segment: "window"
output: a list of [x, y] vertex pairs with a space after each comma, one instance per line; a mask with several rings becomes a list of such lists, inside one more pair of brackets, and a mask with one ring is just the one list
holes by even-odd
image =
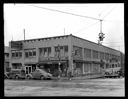
[[28, 57], [29, 56], [27, 51], [26, 53], [25, 51], [25, 57]]
[[12, 57], [13, 57], [17, 58], [22, 57], [22, 52], [18, 50], [16, 50], [14, 51], [13, 49], [12, 53]]
[[108, 60], [109, 60], [109, 54], [107, 53], [105, 53], [105, 59]]
[[51, 53], [51, 47], [46, 47], [44, 48], [40, 48], [40, 56], [44, 57], [48, 57]]
[[36, 56], [36, 51], [33, 51], [33, 56]]
[[93, 58], [96, 58], [94, 59], [98, 58], [98, 51], [93, 50]]
[[13, 51], [12, 56], [13, 57], [15, 57], [15, 53]]
[[91, 58], [91, 49], [84, 48], [84, 57], [87, 58]]
[[82, 59], [82, 48], [81, 47], [73, 46], [73, 50], [75, 58], [76, 57], [81, 57]]
[[116, 67], [118, 67], [116, 63], [115, 66]]
[[[109, 64], [106, 64], [106, 68], [109, 68]], [[110, 66], [111, 66], [111, 65], [110, 64]]]
[[32, 52], [30, 50], [29, 52], [29, 56], [32, 56]]
[[18, 52], [16, 52], [16, 57], [18, 57]]
[[22, 52], [19, 52], [19, 57], [22, 57]]
[[64, 46], [64, 51], [67, 52], [68, 52], [68, 46]]
[[104, 52], [100, 52], [100, 59], [104, 59]]
[[51, 52], [51, 47], [46, 48], [48, 49], [48, 56]]
[[34, 49], [30, 49], [28, 50], [29, 49], [25, 50], [25, 56], [26, 58], [36, 56], [36, 50]]
[[114, 68], [114, 64], [112, 64], [112, 68]]
[[9, 57], [9, 53], [5, 54], [8, 56], [6, 57]]

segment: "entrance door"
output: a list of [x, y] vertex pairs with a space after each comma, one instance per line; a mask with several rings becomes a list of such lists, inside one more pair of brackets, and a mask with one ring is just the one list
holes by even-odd
[[26, 66], [25, 69], [26, 74], [28, 74], [32, 72], [32, 66]]

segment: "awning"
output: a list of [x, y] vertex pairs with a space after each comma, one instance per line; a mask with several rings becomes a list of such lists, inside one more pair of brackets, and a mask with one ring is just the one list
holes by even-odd
[[35, 62], [28, 62], [23, 64], [27, 65], [31, 65], [30, 64], [32, 65], [35, 64], [38, 64]]
[[91, 61], [79, 60], [73, 60], [73, 62], [86, 63], [97, 63], [98, 64], [102, 62], [100, 61]]
[[62, 63], [66, 63], [68, 61], [64, 60], [60, 60], [62, 61], [56, 60], [52, 60], [48, 61], [42, 61], [37, 64], [58, 64], [59, 62]]

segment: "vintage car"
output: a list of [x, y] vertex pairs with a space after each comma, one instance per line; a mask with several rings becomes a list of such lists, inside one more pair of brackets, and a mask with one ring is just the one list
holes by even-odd
[[4, 75], [4, 79], [8, 79], [9, 77], [8, 76], [9, 72], [5, 72]]
[[47, 72], [43, 69], [36, 69], [35, 71], [31, 73], [26, 75], [27, 79], [42, 79], [40, 80], [47, 79], [52, 79], [53, 76], [51, 76], [53, 75]]
[[8, 78], [11, 79], [25, 79], [26, 77], [25, 71], [20, 69], [15, 69], [11, 70], [8, 74]]

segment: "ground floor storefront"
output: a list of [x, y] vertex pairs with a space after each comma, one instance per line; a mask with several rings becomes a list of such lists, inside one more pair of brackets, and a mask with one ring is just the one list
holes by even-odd
[[43, 69], [50, 73], [54, 76], [66, 77], [69, 76], [69, 72], [71, 71], [72, 72], [71, 76], [76, 77], [89, 75], [93, 74], [91, 75], [97, 75], [97, 74], [101, 75], [103, 71], [103, 69], [101, 65], [101, 62], [89, 61], [87, 61], [73, 60], [72, 68], [73, 66], [72, 70], [68, 68], [72, 67], [69, 64], [69, 60], [46, 60], [48, 61], [43, 61], [36, 63], [31, 63], [33, 62], [28, 63], [24, 63], [24, 65], [23, 65], [20, 63], [12, 63], [12, 67], [16, 69], [23, 68], [24, 68], [26, 74], [28, 74], [34, 71], [35, 71], [36, 67], [37, 68]]

